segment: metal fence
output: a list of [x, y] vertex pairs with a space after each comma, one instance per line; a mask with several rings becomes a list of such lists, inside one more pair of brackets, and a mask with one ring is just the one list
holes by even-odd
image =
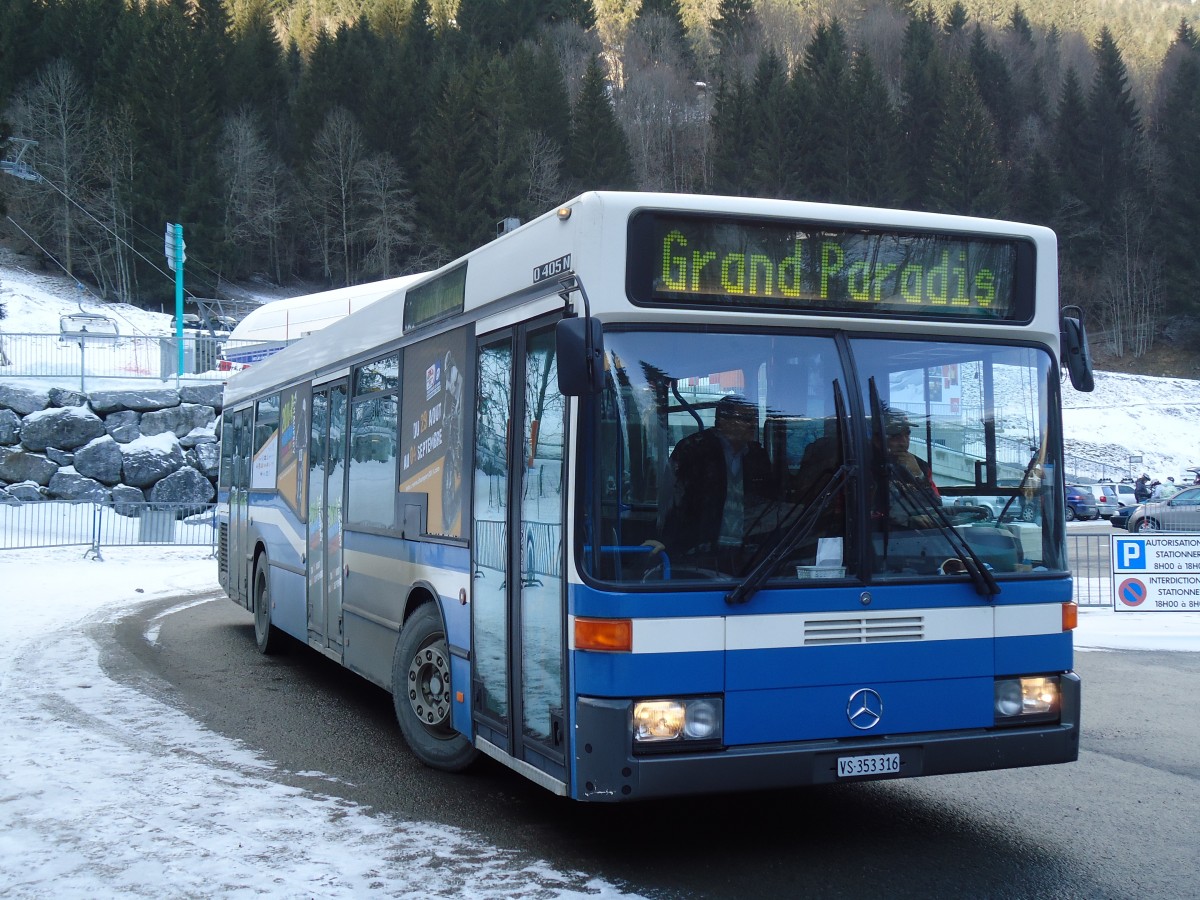
[[1074, 600], [1080, 606], [1111, 606], [1113, 597], [1111, 553], [1111, 539], [1109, 534], [1067, 534], [1068, 561], [1074, 577]]
[[[63, 334], [13, 333], [0, 333], [0, 378], [60, 379], [78, 384], [85, 392], [89, 383], [95, 388], [118, 379], [148, 379], [196, 382], [220, 380], [228, 376], [231, 366], [224, 362], [224, 354], [239, 347], [257, 345], [258, 341], [230, 340], [225, 336], [202, 333], [185, 334], [182, 338], [163, 336], [90, 334], [77, 332]], [[180, 365], [180, 347], [182, 351], [182, 372]]]
[[215, 557], [216, 533], [215, 504], [177, 503], [98, 503], [91, 501], [47, 501], [0, 504], [0, 550], [43, 548], [65, 546], [88, 546], [84, 554], [101, 558], [101, 548], [106, 546], [161, 545], [207, 547]]

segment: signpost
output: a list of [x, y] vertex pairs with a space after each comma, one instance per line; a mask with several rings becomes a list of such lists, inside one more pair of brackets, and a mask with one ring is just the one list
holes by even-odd
[[177, 376], [181, 378], [184, 373], [185, 359], [183, 336], [183, 269], [186, 258], [182, 225], [167, 222], [165, 234], [165, 251], [168, 267], [175, 272], [176, 302], [176, 339], [178, 354]]
[[1116, 612], [1142, 611], [1147, 612], [1200, 612], [1200, 533], [1157, 533], [1136, 535], [1111, 535], [1111, 555], [1113, 571], [1113, 607]]
[[1130, 455], [1128, 458], [1128, 471], [1129, 477], [1133, 478], [1134, 466], [1139, 465], [1143, 462], [1143, 457], [1140, 455]]

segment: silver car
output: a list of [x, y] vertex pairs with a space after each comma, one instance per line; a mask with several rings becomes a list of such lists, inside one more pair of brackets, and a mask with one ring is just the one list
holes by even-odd
[[1101, 518], [1110, 518], [1124, 506], [1137, 506], [1134, 491], [1134, 485], [1127, 483], [1099, 482], [1090, 486], [1092, 492], [1096, 499]]
[[1200, 531], [1200, 487], [1193, 487], [1181, 491], [1167, 499], [1158, 501], [1149, 501], [1135, 508], [1126, 523], [1126, 529], [1131, 532], [1169, 532], [1180, 531], [1189, 532]]

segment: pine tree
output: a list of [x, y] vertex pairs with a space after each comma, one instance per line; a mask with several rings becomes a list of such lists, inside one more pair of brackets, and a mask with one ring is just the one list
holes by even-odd
[[931, 7], [922, 14], [910, 19], [904, 37], [902, 90], [903, 100], [900, 115], [908, 185], [910, 190], [910, 203], [920, 208], [925, 208], [931, 155], [935, 136], [944, 113], [943, 106], [948, 86], [946, 63], [934, 39], [936, 23]]
[[1002, 213], [1005, 200], [1005, 171], [1000, 159], [994, 124], [968, 70], [959, 67], [952, 75], [943, 117], [935, 137], [928, 184], [930, 193], [929, 209], [967, 215], [996, 216]]
[[1173, 77], [1167, 88], [1160, 116], [1158, 144], [1162, 152], [1161, 196], [1156, 224], [1163, 256], [1164, 286], [1167, 305], [1177, 312], [1195, 314], [1200, 311], [1200, 300], [1194, 286], [1200, 282], [1200, 257], [1195, 248], [1195, 236], [1200, 217], [1200, 125], [1200, 52], [1194, 39], [1181, 30], [1173, 53], [1179, 54]]
[[851, 166], [852, 149], [859, 139], [851, 129], [851, 118], [848, 114], [852, 102], [848, 44], [840, 22], [835, 18], [827, 25], [821, 22], [805, 51], [802, 70], [797, 73], [797, 81], [803, 80], [806, 88], [800, 100], [803, 119], [794, 141], [802, 151], [801, 180], [806, 198], [844, 203], [851, 192], [850, 184], [854, 176]]
[[749, 130], [744, 139], [750, 144], [750, 170], [746, 185], [749, 193], [763, 197], [794, 198], [802, 187], [803, 174], [797, 170], [795, 114], [798, 108], [789, 84], [783, 62], [772, 48], [760, 57], [749, 97]]
[[732, 77], [742, 72], [742, 68], [755, 46], [759, 26], [751, 0], [720, 0], [717, 14], [710, 24], [712, 39], [715, 48], [717, 80]]
[[897, 206], [908, 196], [899, 124], [886, 85], [868, 53], [860, 53], [854, 59], [851, 78], [850, 100], [848, 106], [849, 130], [856, 137], [852, 143], [849, 170], [851, 180], [848, 187], [845, 202], [882, 206]]
[[709, 187], [714, 193], [736, 195], [748, 191], [747, 178], [750, 161], [750, 148], [746, 139], [751, 130], [748, 88], [739, 74], [718, 82], [712, 113], [709, 121], [711, 136], [711, 171]]
[[643, 0], [635, 24], [647, 45], [647, 52], [652, 58], [660, 60], [679, 60], [688, 71], [695, 71], [694, 54], [688, 38], [679, 0]]
[[1096, 70], [1087, 100], [1088, 113], [1085, 149], [1085, 180], [1091, 204], [1103, 219], [1112, 215], [1119, 201], [1127, 192], [1137, 190], [1145, 181], [1142, 125], [1123, 59], [1112, 35], [1107, 28], [1103, 28], [1094, 47]]
[[288, 143], [289, 113], [287, 106], [289, 89], [284, 52], [276, 37], [268, 0], [258, 0], [242, 8], [242, 18], [233, 24], [233, 33], [224, 70], [228, 88], [224, 106], [227, 112], [249, 106], [268, 127], [268, 133], [275, 147], [283, 147]]
[[990, 46], [980, 26], [976, 25], [973, 32], [969, 55], [971, 72], [979, 94], [996, 125], [996, 136], [1002, 153], [1008, 155], [1020, 112], [1017, 108], [1011, 77], [1003, 56]]
[[573, 112], [570, 144], [566, 160], [566, 173], [582, 190], [619, 189], [631, 189], [636, 187], [632, 161], [627, 141], [613, 110], [608, 95], [608, 86], [598, 59], [593, 58], [588, 65]]
[[417, 182], [418, 219], [452, 258], [488, 240], [495, 223], [486, 213], [473, 214], [479, 207], [479, 198], [487, 196], [489, 185], [484, 123], [480, 114], [480, 88], [484, 77], [479, 61], [470, 61], [451, 76], [431, 118], [421, 134], [420, 141], [426, 152]]

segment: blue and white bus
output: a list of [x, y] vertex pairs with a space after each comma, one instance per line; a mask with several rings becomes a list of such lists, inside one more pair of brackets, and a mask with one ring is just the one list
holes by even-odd
[[[225, 387], [218, 525], [220, 582], [232, 600], [252, 612], [260, 651], [306, 645], [392, 693], [400, 727], [415, 756], [433, 768], [458, 772], [484, 754], [566, 798], [603, 802], [1068, 763], [1078, 757], [1081, 682], [1072, 669], [1075, 615], [1065, 542], [1060, 373], [1090, 391], [1091, 371], [1082, 319], [1059, 312], [1056, 239], [1049, 229], [1005, 221], [779, 200], [647, 193], [587, 192], [233, 376]], [[742, 532], [732, 552], [672, 547], [661, 539], [680, 482], [675, 446], [712, 425], [719, 402], [733, 394], [753, 410], [753, 438], [769, 460], [754, 495], [740, 491]], [[888, 454], [890, 424], [900, 418], [910, 431], [907, 469]]]

